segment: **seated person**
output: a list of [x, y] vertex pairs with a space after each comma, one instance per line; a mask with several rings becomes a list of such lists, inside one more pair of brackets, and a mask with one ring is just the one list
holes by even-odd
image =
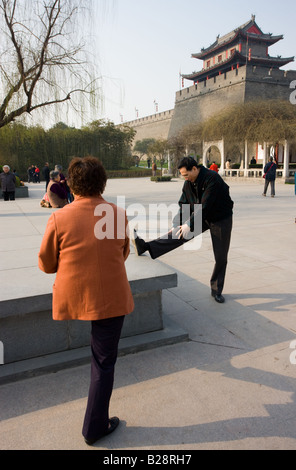
[[47, 193], [50, 204], [53, 208], [61, 208], [68, 204], [67, 195], [66, 191], [60, 183], [60, 176], [59, 171], [54, 170], [50, 172], [50, 181], [47, 187]]

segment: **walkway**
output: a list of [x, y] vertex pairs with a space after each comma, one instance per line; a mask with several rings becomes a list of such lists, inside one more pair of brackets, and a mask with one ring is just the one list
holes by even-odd
[[[261, 197], [262, 185], [256, 183], [229, 181], [231, 194], [235, 204], [234, 227], [225, 290], [226, 303], [222, 305], [216, 303], [209, 295], [209, 280], [213, 266], [213, 257], [209, 235], [205, 233], [201, 249], [193, 251], [181, 249], [164, 256], [160, 261], [176, 269], [180, 285], [164, 293], [165, 313], [190, 334], [190, 341], [118, 358], [114, 390], [111, 403], [111, 415], [118, 415], [122, 421], [115, 433], [99, 441], [94, 448], [87, 447], [80, 434], [87, 398], [90, 371], [87, 365], [0, 386], [0, 449], [82, 450], [129, 451], [137, 449], [184, 451], [202, 449], [296, 449], [296, 376], [295, 349], [290, 348], [292, 341], [296, 340], [296, 261], [295, 246], [296, 216], [294, 186], [281, 184], [276, 185], [276, 198]], [[38, 250], [50, 211], [40, 208], [39, 202], [44, 189], [30, 184], [30, 199], [6, 203], [0, 201], [0, 243], [1, 259], [0, 274], [1, 296], [22, 294], [24, 288], [21, 281], [27, 271], [31, 291], [38, 290], [40, 283], [47, 282], [50, 289], [52, 281], [50, 275], [45, 281], [36, 268]], [[152, 183], [148, 178], [128, 180], [110, 180], [104, 197], [115, 202], [117, 196], [125, 196], [127, 206], [135, 202], [144, 204], [166, 202], [170, 204], [176, 202], [183, 182], [175, 180], [169, 183]], [[6, 230], [7, 226], [14, 227], [14, 231]]]

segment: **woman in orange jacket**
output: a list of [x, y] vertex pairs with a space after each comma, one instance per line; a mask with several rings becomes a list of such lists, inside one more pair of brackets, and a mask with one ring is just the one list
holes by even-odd
[[100, 438], [113, 431], [120, 424], [117, 417], [109, 419], [109, 404], [113, 387], [114, 369], [117, 358], [118, 344], [125, 316], [133, 311], [134, 303], [125, 268], [125, 261], [129, 254], [128, 222], [125, 211], [106, 201], [102, 197], [107, 179], [105, 171], [100, 162], [94, 157], [72, 159], [68, 171], [71, 190], [75, 195], [74, 202], [55, 212], [50, 216], [42, 242], [39, 254], [39, 268], [46, 273], [57, 273], [53, 289], [53, 297], [52, 312], [54, 320], [71, 320], [92, 321], [91, 342], [92, 357], [91, 368], [91, 380], [88, 401], [82, 433], [87, 444], [91, 445]]

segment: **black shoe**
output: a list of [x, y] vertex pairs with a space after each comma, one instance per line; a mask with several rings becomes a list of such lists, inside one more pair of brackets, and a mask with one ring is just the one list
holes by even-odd
[[138, 236], [136, 231], [134, 228], [134, 237], [132, 240], [133, 246], [134, 244], [135, 251], [138, 256], [140, 256], [148, 250], [148, 246], [146, 242]]
[[86, 444], [91, 446], [92, 445], [97, 441], [102, 438], [112, 433], [118, 426], [120, 422], [120, 421], [118, 417], [114, 417], [110, 419], [109, 420], [109, 425], [108, 429], [105, 433], [101, 435], [96, 438], [92, 439], [88, 439], [84, 438]]
[[225, 297], [224, 299], [223, 295], [216, 294], [215, 296], [214, 294], [214, 297], [215, 301], [219, 303], [224, 303], [225, 301]]

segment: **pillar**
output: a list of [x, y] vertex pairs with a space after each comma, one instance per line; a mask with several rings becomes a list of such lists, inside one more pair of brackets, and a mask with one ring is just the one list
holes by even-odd
[[203, 142], [203, 166], [207, 168], [207, 165], [206, 152], [205, 142]]
[[225, 153], [224, 138], [222, 138], [222, 140], [220, 144], [221, 160], [221, 162], [219, 174], [222, 176], [226, 175], [225, 174]]
[[245, 142], [245, 150], [244, 155], [245, 153], [244, 158], [245, 156], [244, 163], [244, 176], [247, 177], [248, 175], [248, 170], [247, 172], [248, 166], [248, 143], [246, 139]]
[[168, 157], [167, 155], [168, 161], [168, 174], [172, 174], [172, 165], [170, 151], [168, 151]]
[[268, 143], [264, 142], [264, 149], [263, 164], [263, 170], [264, 172], [264, 168], [267, 162], [267, 144]]
[[284, 178], [288, 178], [289, 174], [289, 144], [287, 140], [285, 140], [284, 149], [284, 161], [282, 177]]

